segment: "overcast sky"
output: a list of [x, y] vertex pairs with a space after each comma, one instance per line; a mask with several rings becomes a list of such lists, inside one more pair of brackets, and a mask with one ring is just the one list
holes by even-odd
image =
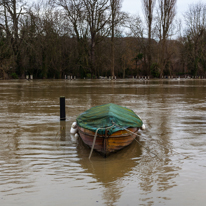
[[[138, 15], [143, 16], [142, 10], [142, 0], [123, 0], [122, 7], [122, 11], [129, 12], [127, 13], [134, 14], [140, 14]], [[182, 14], [183, 14], [187, 11], [189, 3], [190, 4], [201, 2], [198, 0], [177, 0], [177, 5], [176, 3], [177, 9], [177, 14], [178, 18], [182, 18]], [[206, 3], [206, 0], [201, 0], [202, 3]], [[156, 5], [158, 1], [159, 0], [156, 0]]]

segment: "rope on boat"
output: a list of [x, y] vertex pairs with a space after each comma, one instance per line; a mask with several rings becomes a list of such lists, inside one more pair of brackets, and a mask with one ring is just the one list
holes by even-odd
[[150, 153], [154, 155], [155, 156], [160, 159], [156, 154], [152, 152], [137, 140], [136, 137], [139, 136], [135, 133], [129, 130], [118, 125], [114, 122], [112, 120], [113, 125], [109, 127], [105, 128], [98, 128], [95, 133], [95, 135], [93, 141], [93, 142], [90, 153], [89, 158], [90, 159], [92, 155], [94, 147], [96, 140], [97, 134], [100, 129], [109, 129], [113, 127], [114, 126], [116, 126], [124, 130], [129, 132], [130, 133], [135, 135], [135, 137], [133, 139], [140, 145]]
[[114, 125], [121, 128], [122, 129], [128, 131], [130, 133], [135, 135], [135, 138], [132, 138], [140, 145], [150, 153], [154, 155], [155, 156], [160, 159], [156, 154], [152, 152], [138, 141], [136, 138], [138, 135], [135, 133], [127, 129], [120, 126], [113, 122]]
[[[162, 159], [157, 156], [159, 155], [157, 155], [149, 150], [149, 149], [144, 146], [135, 138], [134, 139], [135, 141], [145, 149], [149, 152], [154, 155], [159, 159]], [[129, 130], [118, 125], [113, 122], [114, 125], [123, 129], [137, 136], [137, 134]], [[173, 149], [172, 150], [172, 151], [178, 154], [180, 154], [186, 157], [185, 158], [185, 159], [190, 157], [187, 155], [186, 156], [180, 153]], [[161, 147], [165, 149], [169, 149], [168, 150], [170, 149], [161, 145], [158, 145]], [[142, 138], [146, 140], [148, 139], [144, 138]], [[159, 140], [158, 140], [158, 141], [162, 142]]]
[[95, 133], [95, 135], [93, 141], [92, 147], [90, 152], [89, 159], [90, 159], [93, 152], [94, 147], [96, 140], [97, 134], [100, 129], [109, 129], [113, 127], [115, 125], [113, 124], [112, 126], [104, 128], [98, 128]]

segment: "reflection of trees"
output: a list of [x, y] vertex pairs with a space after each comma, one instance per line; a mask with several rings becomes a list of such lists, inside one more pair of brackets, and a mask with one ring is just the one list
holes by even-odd
[[135, 176], [136, 175], [138, 175], [140, 180], [140, 186], [144, 192], [149, 193], [153, 192], [153, 190], [160, 191], [165, 191], [177, 185], [176, 184], [173, 180], [179, 173], [177, 171], [181, 169], [180, 168], [175, 166], [176, 165], [172, 164], [172, 160], [168, 158], [165, 160], [158, 160], [157, 158], [153, 158], [146, 155], [147, 156], [143, 156], [137, 168]]
[[120, 182], [116, 183], [118, 182], [107, 184], [105, 185], [105, 189], [103, 194], [103, 198], [105, 201], [105, 205], [115, 205], [115, 204], [118, 200], [119, 199], [120, 199], [122, 191], [121, 188], [122, 190], [121, 184], [121, 180]]
[[0, 146], [0, 169], [1, 177], [0, 186], [5, 186], [1, 188], [1, 192], [7, 192], [5, 193], [15, 194], [15, 189], [20, 188], [28, 188], [32, 187], [32, 183], [31, 180], [26, 179], [32, 174], [28, 170], [28, 162], [24, 160], [22, 160], [22, 156], [21, 152], [19, 148], [21, 146], [20, 141], [20, 137], [22, 133], [21, 129], [20, 129], [17, 124], [15, 127], [9, 127], [8, 125], [3, 129], [3, 133], [1, 133]]
[[94, 178], [103, 185], [105, 189], [103, 194], [103, 198], [106, 202], [106, 205], [112, 205], [121, 197], [122, 179], [139, 163], [135, 161], [132, 158], [141, 156], [141, 149], [138, 143], [134, 142], [129, 146], [118, 152], [114, 154], [111, 154], [108, 158], [104, 158], [94, 151], [91, 162], [88, 158], [84, 158], [89, 156], [90, 149], [84, 145], [80, 139], [77, 149], [80, 158], [79, 163], [85, 171], [91, 173]]
[[[178, 170], [181, 168], [175, 166], [170, 158], [168, 157], [169, 151], [157, 144], [165, 144], [160, 142], [156, 144], [156, 154], [160, 156], [161, 160], [156, 157], [150, 156], [146, 150], [142, 149], [137, 142], [133, 142], [133, 144], [126, 148], [106, 158], [101, 157], [98, 153], [94, 153], [90, 162], [87, 158], [89, 155], [90, 149], [84, 145], [79, 140], [79, 144], [77, 148], [77, 152], [79, 157], [80, 158], [78, 162], [85, 171], [85, 173], [90, 173], [97, 181], [103, 185], [104, 191], [102, 197], [105, 201], [105, 205], [112, 205], [116, 203], [120, 198], [124, 190], [124, 181], [125, 177], [132, 177], [130, 184], [135, 184], [137, 181], [139, 186], [144, 193], [146, 195], [153, 192], [154, 190], [159, 191], [165, 191], [177, 185], [173, 180], [178, 174]], [[151, 149], [155, 146], [146, 142], [140, 142], [145, 146]], [[133, 183], [132, 179], [136, 180]]]
[[[115, 81], [103, 80], [86, 80], [84, 85], [83, 83], [81, 87], [79, 87], [75, 88], [75, 93], [78, 94], [82, 94], [81, 98], [78, 98], [76, 103], [75, 101], [76, 106], [77, 104], [81, 105], [81, 110], [77, 115], [83, 112], [92, 107], [103, 104], [110, 103], [115, 103], [116, 99], [114, 95], [115, 94], [115, 90], [114, 87], [116, 82]], [[85, 102], [84, 106], [83, 104], [82, 106], [82, 102]], [[109, 86], [109, 91], [108, 89]]]
[[129, 146], [121, 150], [116, 153], [112, 154], [107, 158], [102, 157], [99, 153], [95, 152], [92, 155], [92, 156], [91, 160], [88, 159], [90, 150], [87, 146], [86, 147], [80, 139], [79, 142], [77, 149], [80, 158], [79, 162], [82, 166], [87, 171], [93, 174], [94, 178], [98, 180], [98, 182], [105, 184], [113, 182], [124, 176], [124, 174], [128, 173], [131, 169], [137, 165], [138, 163], [132, 160], [133, 157], [138, 157], [141, 155], [141, 151], [140, 147], [137, 142], [134, 142]]
[[149, 193], [153, 191], [154, 189], [160, 191], [164, 191], [176, 185], [173, 180], [178, 174], [179, 167], [175, 166], [172, 160], [171, 151], [173, 147], [170, 140], [172, 133], [173, 115], [173, 108], [175, 104], [175, 99], [173, 95], [176, 91], [165, 83], [160, 86], [159, 83], [161, 82], [150, 82], [151, 86], [148, 88], [139, 88], [138, 91], [136, 89], [137, 98], [139, 98], [139, 95], [146, 95], [144, 102], [144, 105], [140, 105], [142, 114], [143, 120], [146, 119], [145, 125], [146, 123], [147, 129], [142, 133], [142, 137], [144, 140], [144, 146], [154, 153], [158, 156], [158, 158], [144, 150], [141, 160], [137, 168], [137, 172], [134, 174], [139, 176], [140, 181], [140, 185], [143, 191]]
[[[108, 205], [115, 204], [124, 191], [124, 177], [130, 173], [134, 178], [138, 178], [137, 182], [142, 191], [146, 194], [152, 193], [154, 190], [159, 191], [164, 191], [176, 185], [173, 179], [178, 175], [178, 171], [180, 168], [175, 165], [172, 160], [171, 151], [172, 147], [170, 138], [172, 133], [171, 127], [173, 118], [172, 117], [173, 113], [172, 112], [173, 104], [175, 100], [170, 93], [174, 94], [176, 90], [172, 90], [170, 86], [163, 84], [160, 88], [159, 83], [150, 87], [145, 88], [145, 86], [135, 87], [134, 86], [130, 87], [128, 82], [118, 82], [112, 87], [113, 89], [95, 87], [95, 91], [100, 94], [94, 98], [91, 93], [92, 101], [92, 105], [104, 103], [105, 102], [100, 102], [107, 92], [108, 93], [107, 97], [110, 98], [109, 94], [116, 94], [112, 100], [116, 103], [122, 105], [127, 105], [137, 113], [140, 107], [141, 109], [140, 117], [141, 115], [146, 121], [147, 129], [141, 133], [141, 143], [157, 155], [159, 157], [155, 157], [144, 149], [141, 151], [138, 143], [134, 142], [128, 150], [123, 150], [111, 156], [107, 159], [102, 158], [97, 154], [94, 155], [91, 162], [84, 159], [80, 160], [80, 163], [98, 182], [103, 183], [104, 189], [103, 198]], [[89, 157], [89, 149], [84, 147], [84, 149], [78, 149], [78, 153], [81, 158]], [[144, 95], [145, 97], [144, 101], [139, 101], [140, 95]], [[138, 102], [138, 109], [133, 105]], [[134, 152], [130, 153], [133, 147], [135, 147]], [[153, 138], [156, 141], [152, 141]]]

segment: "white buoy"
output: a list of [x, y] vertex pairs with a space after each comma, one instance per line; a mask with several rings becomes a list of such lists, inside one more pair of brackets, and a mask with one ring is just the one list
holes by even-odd
[[73, 128], [71, 128], [70, 131], [71, 134], [75, 134], [77, 131], [76, 127], [75, 129]]
[[75, 122], [72, 123], [72, 128], [77, 128], [77, 123]]
[[141, 129], [144, 130], [145, 130], [145, 125], [143, 123]]
[[77, 133], [75, 133], [75, 138], [78, 139], [79, 138], [79, 134]]
[[77, 139], [74, 134], [70, 134], [70, 135], [72, 142], [76, 143], [77, 141]]
[[73, 122], [70, 130], [70, 133], [73, 134], [77, 133], [77, 123], [75, 122]]

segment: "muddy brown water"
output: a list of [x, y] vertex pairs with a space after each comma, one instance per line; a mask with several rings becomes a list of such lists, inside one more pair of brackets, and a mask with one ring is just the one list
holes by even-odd
[[[68, 205], [118, 205], [122, 206], [129, 205], [195, 205], [202, 206], [206, 204], [206, 102], [206, 80], [152, 80], [146, 81], [129, 79], [112, 81], [104, 80], [38, 80], [28, 81], [24, 80], [0, 81], [0, 205], [5, 206], [15, 205], [20, 206], [32, 206], [41, 205], [45, 206]], [[93, 152], [91, 160], [88, 160], [90, 150], [80, 141], [72, 137], [69, 132], [72, 123], [78, 115], [93, 106], [112, 102], [127, 107], [141, 116], [147, 129], [138, 133], [141, 144], [135, 142], [123, 150], [104, 158], [97, 153]], [[59, 96], [66, 96], [66, 121], [59, 121]]]

